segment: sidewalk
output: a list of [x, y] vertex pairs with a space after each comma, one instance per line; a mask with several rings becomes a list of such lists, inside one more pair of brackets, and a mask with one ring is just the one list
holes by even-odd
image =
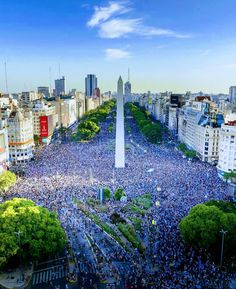
[[0, 285], [1, 285], [5, 288], [23, 288], [27, 286], [32, 276], [33, 272], [33, 266], [29, 268], [23, 268], [24, 281], [22, 281], [22, 271], [18, 268], [10, 272], [2, 272], [0, 275]]

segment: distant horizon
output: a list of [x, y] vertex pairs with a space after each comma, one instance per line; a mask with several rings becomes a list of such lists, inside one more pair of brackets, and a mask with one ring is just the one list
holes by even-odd
[[234, 13], [236, 6], [236, 0], [197, 1], [193, 3], [188, 0], [177, 1], [173, 0], [149, 0], [145, 1], [137, 0], [92, 0], [88, 2], [82, 2], [75, 0], [50, 1], [28, 0], [0, 1], [1, 18], [0, 23], [1, 42], [0, 47], [0, 91], [6, 92], [4, 62], [7, 61], [8, 86], [10, 92], [36, 90], [38, 86], [49, 86], [49, 67], [51, 67], [51, 83], [53, 88], [59, 73], [67, 78], [67, 87], [74, 88], [84, 91], [84, 79], [87, 74], [97, 74], [100, 91], [115, 91], [119, 74], [126, 82], [129, 67], [133, 90], [142, 93], [148, 91], [172, 91], [178, 93], [183, 93], [187, 91], [204, 91], [209, 94], [228, 93], [229, 87], [236, 85], [236, 38], [236, 19]]

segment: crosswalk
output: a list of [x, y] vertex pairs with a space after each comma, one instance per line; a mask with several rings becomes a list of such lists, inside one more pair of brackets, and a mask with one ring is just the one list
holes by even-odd
[[[42, 270], [35, 271], [33, 275], [32, 281], [32, 285], [36, 285], [49, 282], [53, 280], [61, 279], [62, 278], [66, 277], [69, 271], [68, 270], [68, 269], [61, 265], [57, 266], [56, 266]], [[85, 273], [96, 274], [96, 269], [94, 265], [90, 265], [86, 263], [79, 263], [78, 266], [78, 273]]]
[[96, 269], [94, 265], [89, 265], [85, 263], [79, 263], [78, 265], [78, 269], [79, 273], [87, 273], [94, 274], [96, 273]]
[[131, 263], [129, 262], [117, 262], [113, 261], [113, 264], [114, 266], [118, 271], [121, 275], [126, 275], [126, 274], [131, 272]]
[[62, 278], [64, 278], [68, 273], [68, 268], [64, 268], [64, 266], [59, 266], [61, 265], [57, 266], [34, 272], [32, 281], [32, 285], [35, 285], [49, 282], [52, 280], [56, 280]]

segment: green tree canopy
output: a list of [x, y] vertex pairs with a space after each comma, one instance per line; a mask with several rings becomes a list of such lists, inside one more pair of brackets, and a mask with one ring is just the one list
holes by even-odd
[[220, 231], [222, 229], [227, 231], [225, 238], [226, 245], [224, 250], [235, 254], [236, 252], [235, 244], [236, 240], [236, 214], [230, 205], [227, 204], [223, 205], [223, 202], [211, 201], [204, 204], [199, 204], [192, 208], [187, 216], [183, 218], [179, 225], [179, 228], [184, 241], [187, 245], [208, 248], [206, 249], [218, 250], [220, 245], [221, 240], [221, 236]]
[[104, 198], [106, 199], [110, 199], [111, 195], [111, 192], [109, 188], [108, 187], [104, 188], [104, 192], [103, 190], [104, 194]]
[[0, 176], [0, 194], [6, 191], [14, 184], [15, 184], [16, 180], [16, 175], [13, 173], [9, 171], [7, 171], [3, 172]]
[[[0, 205], [0, 238], [1, 242], [0, 247], [0, 268], [7, 264], [13, 259], [18, 260], [17, 256], [21, 253], [23, 260], [39, 260], [47, 256], [52, 256], [56, 253], [64, 248], [66, 241], [66, 235], [60, 224], [56, 214], [47, 210], [47, 209], [36, 205], [33, 201], [21, 198], [15, 198]], [[17, 232], [20, 232], [20, 237], [21, 249], [19, 246]]]
[[123, 188], [118, 188], [115, 193], [114, 198], [116, 200], [120, 201], [120, 199], [124, 196], [126, 196], [126, 194]]

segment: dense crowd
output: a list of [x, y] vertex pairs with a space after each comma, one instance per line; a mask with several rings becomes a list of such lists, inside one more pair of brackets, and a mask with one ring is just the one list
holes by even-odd
[[[34, 162], [29, 164], [24, 178], [20, 179], [11, 191], [11, 196], [23, 197], [31, 199], [37, 203], [57, 212], [61, 222], [67, 233], [73, 249], [78, 251], [78, 260], [82, 260], [80, 255], [91, 264], [96, 261], [93, 250], [88, 246], [87, 237], [91, 238], [93, 243], [98, 247], [104, 259], [104, 267], [96, 265], [98, 275], [103, 279], [112, 278], [119, 282], [124, 278], [128, 288], [153, 288], [174, 289], [187, 288], [191, 289], [216, 288], [228, 288], [229, 275], [221, 272], [211, 259], [208, 253], [202, 250], [198, 251], [192, 249], [186, 250], [182, 241], [178, 228], [179, 222], [193, 206], [211, 199], [227, 199], [227, 185], [218, 178], [216, 168], [199, 161], [190, 162], [172, 147], [165, 145], [157, 146], [147, 143], [132, 120], [129, 120], [132, 135], [126, 135], [126, 143], [131, 144], [131, 149], [126, 152], [126, 169], [114, 169], [114, 133], [108, 133], [109, 122], [103, 124], [100, 134], [90, 143], [79, 143], [52, 144], [39, 151]], [[108, 186], [113, 191], [119, 187], [123, 187], [127, 193], [128, 201], [144, 193], [151, 193], [153, 205], [143, 220], [141, 237], [147, 249], [143, 255], [139, 254], [137, 250], [127, 253], [118, 244], [112, 240], [91, 221], [86, 218], [83, 213], [78, 210], [74, 200], [85, 202], [88, 197], [97, 198], [98, 188]], [[108, 221], [110, 213], [114, 210], [120, 212], [121, 204], [112, 201], [107, 204], [107, 212], [100, 213], [98, 217]], [[112, 261], [127, 261], [131, 263], [130, 270], [119, 274]], [[152, 220], [156, 220], [156, 225], [152, 225]], [[157, 186], [161, 188], [160, 192], [157, 191]]]

